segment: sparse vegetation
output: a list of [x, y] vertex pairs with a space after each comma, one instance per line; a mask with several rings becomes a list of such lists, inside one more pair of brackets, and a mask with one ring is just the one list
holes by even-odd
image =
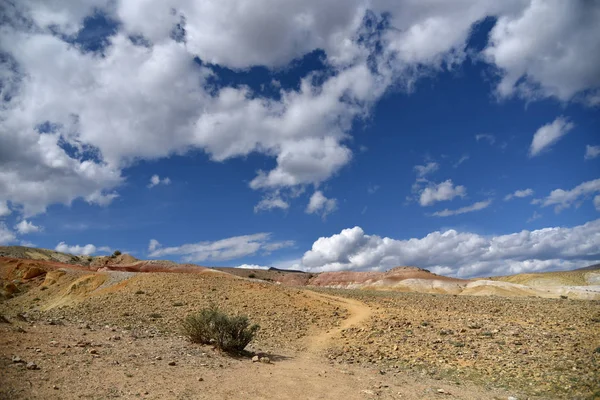
[[256, 278], [256, 274], [252, 273], [250, 273], [248, 277], [251, 278]]
[[213, 344], [220, 350], [227, 352], [241, 352], [251, 341], [259, 328], [259, 325], [251, 325], [246, 316], [229, 316], [221, 311], [214, 305], [210, 307], [203, 309], [197, 314], [188, 315], [183, 322], [182, 327], [184, 334], [194, 343], [209, 344]]

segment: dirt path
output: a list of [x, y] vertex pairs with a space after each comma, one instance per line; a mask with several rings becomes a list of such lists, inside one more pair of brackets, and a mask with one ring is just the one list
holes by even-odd
[[[221, 356], [204, 348], [192, 345], [182, 337], [170, 336], [145, 337], [132, 341], [126, 338], [115, 341], [108, 340], [116, 333], [101, 327], [92, 330], [82, 329], [72, 325], [27, 324], [19, 322], [27, 331], [19, 332], [7, 324], [0, 325], [0, 371], [0, 388], [10, 388], [9, 392], [0, 389], [0, 399], [103, 399], [107, 398], [180, 399], [223, 399], [310, 400], [342, 399], [346, 400], [385, 399], [438, 399], [442, 397], [453, 399], [507, 399], [506, 393], [492, 392], [465, 382], [459, 386], [423, 376], [410, 376], [403, 372], [383, 374], [374, 366], [337, 364], [326, 359], [325, 350], [336, 343], [336, 339], [342, 330], [366, 323], [373, 312], [371, 308], [360, 301], [305, 290], [305, 294], [316, 300], [331, 303], [348, 310], [349, 316], [337, 327], [324, 332], [316, 332], [306, 340], [306, 350], [299, 352], [269, 353], [273, 363], [253, 363], [247, 358], [238, 359]], [[9, 359], [16, 354], [27, 360], [35, 360], [41, 365], [41, 370], [28, 370]], [[79, 347], [81, 340], [90, 343]]]
[[365, 304], [357, 300], [338, 297], [308, 290], [304, 292], [312, 297], [321, 301], [330, 302], [336, 304], [343, 308], [347, 309], [350, 315], [339, 327], [325, 332], [320, 332], [312, 336], [307, 339], [307, 353], [304, 355], [320, 355], [319, 352], [326, 349], [331, 340], [338, 334], [348, 328], [359, 325], [365, 321], [371, 316], [372, 312], [371, 308]]

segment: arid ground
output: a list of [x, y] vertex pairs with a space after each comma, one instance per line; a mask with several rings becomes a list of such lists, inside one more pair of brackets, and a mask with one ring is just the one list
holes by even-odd
[[[600, 301], [564, 298], [473, 296], [359, 289], [335, 289], [312, 286], [286, 286], [253, 274], [252, 279], [200, 267], [195, 273], [141, 272], [108, 269], [93, 271], [86, 265], [66, 261], [1, 258], [0, 269], [4, 299], [0, 303], [0, 399], [152, 398], [197, 399], [372, 399], [591, 399], [600, 397]], [[230, 314], [243, 314], [262, 327], [245, 356], [235, 357], [219, 353], [210, 346], [192, 344], [181, 334], [180, 323], [185, 316], [214, 303]], [[254, 353], [270, 362], [252, 362]]]

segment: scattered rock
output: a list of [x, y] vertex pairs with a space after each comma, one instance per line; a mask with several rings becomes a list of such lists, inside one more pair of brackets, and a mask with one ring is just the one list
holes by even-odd
[[19, 357], [17, 356], [13, 356], [12, 358], [12, 362], [15, 363], [25, 363], [25, 361]]
[[260, 361], [260, 357], [257, 355], [256, 355], [252, 357], [252, 361], [253, 363], [258, 362]]
[[260, 360], [261, 364], [262, 363], [268, 364], [272, 362], [271, 361], [269, 357], [261, 357]]
[[175, 366], [176, 364], [176, 362], [175, 361], [171, 361], [167, 364], [170, 366]]
[[40, 369], [36, 363], [32, 362], [29, 362], [26, 364], [26, 368], [29, 370], [36, 370]]

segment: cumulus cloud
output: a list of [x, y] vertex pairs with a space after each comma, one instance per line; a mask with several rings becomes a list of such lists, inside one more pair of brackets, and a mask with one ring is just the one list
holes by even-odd
[[600, 192], [600, 179], [593, 180], [584, 182], [570, 190], [556, 189], [551, 192], [546, 198], [534, 200], [534, 204], [540, 204], [544, 207], [549, 206], [555, 206], [555, 212], [559, 212], [570, 207], [575, 204], [577, 206], [587, 198], [595, 193]]
[[5, 201], [0, 201], [0, 217], [4, 217], [10, 215], [12, 212], [8, 205], [9, 204]]
[[477, 142], [485, 140], [486, 141], [491, 145], [495, 144], [496, 140], [495, 136], [491, 134], [478, 134], [474, 136]]
[[267, 211], [275, 209], [287, 210], [289, 208], [289, 204], [287, 201], [283, 200], [279, 193], [271, 193], [262, 198], [258, 204], [254, 208], [254, 212], [257, 213], [261, 211]]
[[150, 183], [147, 186], [148, 188], [152, 188], [156, 186], [161, 184], [164, 185], [168, 185], [172, 182], [171, 181], [169, 177], [162, 178], [162, 180], [158, 175], [154, 174], [150, 179]]
[[582, 267], [600, 260], [600, 219], [570, 228], [564, 227], [554, 227], [496, 236], [484, 236], [474, 233], [451, 230], [433, 232], [422, 238], [414, 238], [403, 240], [367, 234], [359, 227], [342, 230], [339, 234], [319, 238], [303, 256], [299, 265], [294, 266], [313, 272], [349, 270], [367, 270], [382, 271], [397, 266], [416, 266], [460, 277], [466, 277], [533, 272], [555, 269]]
[[207, 241], [171, 247], [163, 247], [154, 239], [150, 242], [149, 249], [150, 253], [149, 256], [153, 258], [167, 256], [181, 256], [182, 261], [191, 262], [214, 261], [223, 261], [235, 259], [256, 254], [259, 252], [266, 254], [279, 249], [292, 246], [294, 241], [270, 241], [271, 233], [257, 233], [257, 234], [238, 236], [228, 238], [215, 241]]
[[[597, 23], [600, 18], [600, 3], [592, 1], [535, 0], [522, 3], [524, 7], [517, 12], [500, 15], [490, 34], [489, 43], [483, 53], [485, 58], [499, 69], [501, 78], [496, 90], [499, 96], [508, 97], [516, 94], [527, 99], [533, 99], [551, 96], [563, 101], [568, 101], [579, 95], [583, 100], [592, 105], [596, 102], [600, 85], [600, 76], [597, 71], [600, 64], [600, 24]], [[539, 21], [544, 21], [542, 26]]]
[[92, 255], [98, 252], [110, 253], [111, 249], [107, 246], [97, 247], [92, 244], [88, 244], [83, 246], [77, 245], [69, 245], [64, 242], [60, 242], [55, 248], [56, 251], [61, 252], [77, 255]]
[[309, 214], [320, 214], [323, 218], [337, 209], [337, 199], [329, 198], [323, 195], [322, 191], [315, 191], [310, 198], [309, 203], [306, 208], [305, 212]]
[[557, 117], [554, 121], [539, 128], [535, 133], [529, 150], [530, 157], [536, 156], [553, 145], [571, 130], [574, 128], [574, 124], [563, 117]]
[[596, 210], [599, 211], [600, 211], [600, 195], [596, 195], [593, 200], [594, 205]]
[[436, 203], [436, 202], [452, 200], [456, 197], [462, 197], [466, 196], [466, 188], [460, 185], [454, 186], [453, 182], [450, 179], [438, 184], [432, 183], [421, 191], [419, 199], [420, 206], [430, 206]]
[[596, 146], [588, 145], [587, 144], [584, 159], [586, 160], [590, 160], [600, 156], [600, 146]]
[[523, 198], [528, 197], [533, 195], [534, 193], [533, 189], [529, 188], [521, 190], [517, 190], [513, 193], [509, 194], [504, 197], [504, 200], [507, 201], [511, 200], [514, 198]]
[[445, 209], [441, 211], [435, 212], [430, 215], [440, 217], [445, 217], [463, 214], [481, 210], [487, 208], [492, 202], [492, 200], [486, 200], [484, 201], [477, 202], [469, 206], [462, 207], [458, 209], [453, 210]]
[[148, 251], [152, 252], [156, 250], [156, 249], [160, 247], [160, 243], [155, 239], [151, 239], [149, 243], [148, 250]]
[[435, 162], [429, 162], [425, 165], [418, 165], [414, 166], [414, 169], [417, 175], [417, 178], [424, 178], [428, 175], [438, 170], [439, 168], [439, 164]]
[[266, 270], [270, 268], [268, 266], [264, 266], [253, 264], [243, 264], [235, 267], [235, 268], [246, 269], [259, 269]]
[[33, 223], [24, 219], [20, 222], [14, 226], [14, 227], [19, 234], [23, 235], [32, 233], [41, 232], [43, 229], [43, 227], [34, 225]]
[[[274, 158], [274, 167], [257, 173], [249, 188], [268, 192], [321, 184], [343, 169], [352, 159], [350, 130], [356, 121], [368, 117], [373, 106], [388, 90], [413, 90], [418, 79], [462, 62], [467, 57], [466, 44], [474, 24], [489, 16], [499, 18], [484, 57], [502, 72], [502, 92], [509, 94], [522, 76], [540, 86], [539, 94], [563, 98], [597, 89], [597, 52], [596, 18], [597, 6], [582, 14], [583, 2], [465, 0], [458, 6], [444, 2], [337, 0], [280, 1], [258, 0], [250, 5], [242, 0], [212, 2], [150, 0], [145, 2], [88, 0], [77, 4], [27, 0], [8, 3], [3, 10], [6, 21], [0, 28], [0, 48], [5, 56], [0, 67], [0, 90], [4, 100], [0, 113], [0, 192], [13, 206], [22, 208], [26, 217], [45, 211], [49, 204], [69, 204], [79, 198], [91, 204], [106, 205], [117, 198], [119, 187], [124, 183], [123, 170], [139, 160], [154, 160], [199, 149], [218, 162], [255, 153]], [[265, 97], [244, 85], [228, 86], [219, 83], [217, 65], [237, 70], [259, 65], [277, 69], [317, 49], [323, 50], [326, 71], [309, 73], [295, 88], [278, 87], [277, 97]], [[116, 32], [106, 39], [101, 56], [69, 41], [81, 31], [86, 17], [102, 12], [116, 21]], [[532, 35], [528, 28], [538, 16], [549, 22], [546, 28]], [[523, 63], [514, 54], [525, 54]], [[172, 33], [179, 23], [179, 36]]]
[[0, 221], [0, 245], [5, 245], [15, 241], [16, 239], [14, 232], [9, 229], [5, 224], [5, 223]]

